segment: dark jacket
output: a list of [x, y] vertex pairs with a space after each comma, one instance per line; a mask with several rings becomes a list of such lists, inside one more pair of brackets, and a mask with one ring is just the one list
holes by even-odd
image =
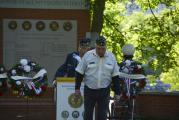
[[65, 63], [60, 66], [57, 70], [55, 75], [55, 79], [57, 77], [65, 77], [63, 76], [70, 77], [75, 77], [75, 69], [79, 62], [80, 57], [78, 52], [73, 52], [69, 54], [68, 54], [66, 58]]
[[[144, 69], [142, 68], [142, 64], [136, 61], [130, 59], [127, 59], [123, 60], [119, 65], [118, 63], [119, 67], [119, 71], [122, 73], [124, 73], [130, 75], [138, 75], [140, 74], [145, 76]], [[146, 78], [133, 78], [135, 79], [130, 79], [130, 82], [131, 82], [130, 87], [131, 85], [130, 89], [130, 93], [133, 95], [134, 95], [139, 92], [142, 90], [140, 89], [143, 89], [146, 83]], [[129, 80], [129, 78], [124, 77], [120, 76], [120, 78], [123, 82], [122, 88], [121, 92], [122, 90], [123, 94], [127, 93], [127, 85], [129, 81], [125, 81], [128, 80]]]

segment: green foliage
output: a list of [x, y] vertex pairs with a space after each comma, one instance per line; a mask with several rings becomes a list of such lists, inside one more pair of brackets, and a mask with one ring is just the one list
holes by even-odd
[[[136, 13], [129, 15], [125, 15], [125, 5], [128, 1], [119, 2], [114, 0], [113, 3], [109, 0], [106, 3], [106, 8], [104, 12], [104, 21], [103, 25], [102, 34], [107, 37], [107, 42], [108, 47], [116, 56], [119, 63], [122, 59], [121, 48], [125, 43], [133, 43], [136, 48], [135, 59], [139, 60], [144, 63], [148, 63], [152, 57], [156, 59], [148, 64], [155, 70], [155, 77], [158, 77], [162, 75], [162, 79], [166, 82], [171, 83], [175, 86], [173, 89], [178, 89], [179, 77], [178, 75], [179, 71], [178, 65], [179, 55], [179, 15], [179, 3], [173, 0], [140, 0], [136, 1], [142, 8], [143, 10], [155, 8], [160, 3], [165, 3], [168, 7], [168, 9], [163, 10], [160, 14], [152, 13], [154, 14], [144, 14], [144, 12]], [[169, 9], [171, 5], [175, 7], [175, 9]], [[166, 77], [170, 75], [172, 77]]]
[[120, 6], [113, 1], [112, 3], [108, 1], [106, 4], [106, 8], [104, 14], [104, 21], [102, 33], [103, 34], [105, 35], [108, 41], [108, 49], [109, 49], [116, 55], [118, 60], [120, 60], [121, 52], [120, 53], [121, 49], [121, 45], [122, 47], [125, 43], [126, 39], [119, 27], [120, 23], [123, 21], [124, 17], [119, 16], [120, 12], [121, 14], [123, 10], [124, 11], [125, 6]]
[[[162, 79], [165, 81], [163, 82], [170, 83], [172, 86], [172, 88], [170, 89], [175, 90], [179, 90], [179, 67], [174, 67], [173, 69], [169, 69], [169, 71], [167, 72], [162, 73], [161, 77], [162, 76], [161, 80]], [[177, 50], [175, 51], [179, 51], [179, 43], [177, 44], [175, 49]], [[177, 57], [176, 62], [177, 60], [177, 64], [179, 64], [179, 57]]]
[[179, 71], [179, 67], [177, 67], [173, 69], [168, 70], [170, 71], [162, 74], [162, 78], [160, 79], [163, 79], [165, 83], [170, 83], [172, 87], [171, 89], [174, 90], [179, 90], [179, 73], [178, 75]]
[[[177, 38], [178, 40], [177, 34], [179, 34], [178, 27], [177, 29], [178, 24], [177, 22], [175, 23], [174, 21], [179, 21], [171, 14], [179, 14], [179, 10], [178, 12], [177, 10], [173, 12], [169, 11], [164, 12], [164, 13], [157, 16], [156, 15], [157, 19], [156, 18], [152, 16], [148, 16], [144, 17], [143, 21], [140, 23], [136, 25], [132, 25], [130, 29], [131, 31], [135, 29], [135, 34], [138, 34], [139, 36], [137, 42], [138, 40], [138, 45], [142, 53], [144, 59], [148, 59], [150, 57], [155, 55], [157, 58], [157, 60], [155, 64], [153, 64], [153, 69], [154, 67], [157, 73], [155, 74], [160, 76], [161, 72], [165, 72], [170, 68], [176, 67], [177, 66], [176, 59], [177, 58], [179, 53], [175, 50], [176, 44], [178, 43]], [[153, 51], [150, 50], [144, 51], [144, 48], [151, 48], [152, 50]]]
[[151, 7], [152, 8], [156, 8], [158, 4], [163, 3], [167, 5], [167, 6], [171, 6], [175, 5], [177, 0], [136, 0], [139, 5], [140, 5], [143, 10], [145, 10], [149, 8], [150, 5]]

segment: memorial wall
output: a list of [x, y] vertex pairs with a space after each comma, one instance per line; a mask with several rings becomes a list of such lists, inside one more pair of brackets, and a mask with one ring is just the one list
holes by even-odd
[[47, 69], [48, 79], [49, 83], [51, 83], [56, 70], [64, 61], [67, 53], [77, 50], [78, 42], [80, 38], [85, 37], [86, 32], [90, 32], [90, 16], [87, 3], [83, 0], [37, 0], [0, 0], [0, 63], [5, 65], [7, 69], [11, 68], [15, 64], [22, 58], [26, 58], [35, 61]]

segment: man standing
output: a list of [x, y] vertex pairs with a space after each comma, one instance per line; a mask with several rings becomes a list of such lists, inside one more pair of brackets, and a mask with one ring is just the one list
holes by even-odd
[[142, 64], [137, 61], [133, 60], [134, 52], [135, 54], [135, 49], [133, 45], [131, 44], [125, 44], [122, 48], [123, 57], [123, 61], [119, 64], [120, 78], [123, 83], [121, 91], [122, 95], [121, 97], [122, 99], [120, 100], [125, 100], [127, 101], [128, 109], [127, 117], [132, 119], [133, 120], [135, 113], [134, 115], [135, 100], [136, 96], [144, 87], [146, 83], [145, 81], [146, 79], [143, 68], [142, 69]]
[[[127, 95], [127, 97], [134, 96], [143, 89], [146, 83], [146, 78], [144, 70], [141, 63], [137, 61], [133, 60], [134, 52], [135, 54], [135, 49], [133, 45], [131, 44], [125, 44], [122, 48], [123, 57], [123, 61], [119, 64], [120, 77], [121, 80], [124, 81], [125, 85], [123, 89], [125, 89], [122, 91], [123, 95]], [[131, 86], [131, 84], [134, 88], [132, 90]], [[135, 84], [137, 85], [132, 85], [131, 83]]]
[[84, 38], [82, 40], [81, 38], [79, 45], [78, 50], [77, 52], [73, 52], [68, 54], [64, 63], [64, 64], [61, 65], [56, 72], [55, 77], [55, 78], [58, 77], [75, 77], [75, 69], [78, 64], [81, 60], [81, 58], [90, 48], [90, 39]]
[[107, 113], [109, 101], [110, 87], [111, 82], [113, 82], [114, 86], [114, 90], [116, 95], [116, 98], [119, 98], [119, 76], [118, 78], [119, 70], [118, 66], [114, 55], [110, 52], [106, 50], [106, 40], [104, 37], [100, 36], [96, 41], [96, 45], [95, 49], [89, 51], [83, 56], [82, 60], [78, 65], [76, 69], [76, 73], [75, 94], [77, 99], [81, 94], [80, 93], [80, 88], [82, 80], [84, 81], [84, 120], [93, 120], [93, 113], [94, 107], [97, 102], [98, 106], [98, 113], [97, 111], [98, 120], [106, 120], [107, 118]]
[[[56, 78], [59, 77], [75, 77], [75, 69], [78, 64], [81, 60], [81, 58], [89, 49], [90, 51], [90, 39], [86, 38], [82, 38], [84, 39], [81, 39], [79, 45], [78, 50], [77, 52], [73, 52], [68, 54], [64, 63], [64, 64], [61, 65], [57, 70], [55, 74], [53, 83], [52, 83], [55, 88], [56, 86]], [[56, 96], [54, 96], [54, 100], [56, 100]], [[56, 92], [56, 88], [54, 91]]]

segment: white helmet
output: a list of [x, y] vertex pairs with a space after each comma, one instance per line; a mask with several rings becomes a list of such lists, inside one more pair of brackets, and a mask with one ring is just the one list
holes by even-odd
[[133, 45], [131, 44], [126, 44], [122, 47], [122, 51], [123, 55], [133, 55], [135, 51], [135, 49]]

